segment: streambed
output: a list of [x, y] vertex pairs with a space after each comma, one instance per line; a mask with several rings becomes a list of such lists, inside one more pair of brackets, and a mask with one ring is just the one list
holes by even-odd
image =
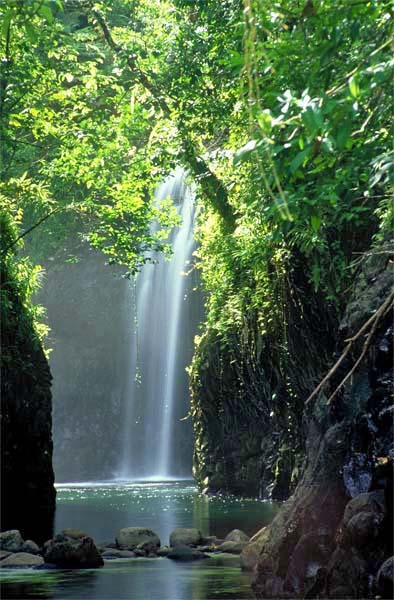
[[[206, 535], [225, 536], [231, 529], [238, 528], [251, 535], [272, 520], [276, 510], [273, 504], [257, 500], [218, 496], [208, 497], [201, 495], [192, 481], [144, 482], [130, 483], [117, 481], [105, 483], [63, 484], [58, 486], [56, 520], [55, 531], [68, 527], [78, 528], [95, 538], [97, 542], [112, 541], [120, 528], [130, 526], [143, 526], [153, 529], [160, 537], [162, 545], [168, 544], [169, 533], [176, 527], [197, 527]], [[220, 554], [205, 560], [179, 564], [164, 558], [105, 561], [103, 569], [71, 571], [2, 570], [2, 597], [18, 599], [42, 598], [55, 600], [62, 599], [121, 600], [125, 599], [142, 600], [174, 600], [243, 599], [252, 598], [249, 576], [241, 572], [238, 557]]]

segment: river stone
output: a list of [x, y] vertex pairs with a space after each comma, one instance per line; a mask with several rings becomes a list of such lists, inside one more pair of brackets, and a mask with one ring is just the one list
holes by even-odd
[[208, 558], [208, 556], [200, 551], [185, 545], [179, 545], [173, 548], [167, 553], [167, 558], [174, 560], [185, 561], [190, 561]]
[[119, 548], [129, 550], [133, 550], [139, 547], [139, 550], [142, 550], [141, 545], [149, 542], [152, 548], [160, 548], [160, 538], [151, 530], [146, 528], [136, 527], [122, 528], [116, 537], [116, 542]]
[[217, 551], [217, 546], [213, 545], [201, 545], [197, 546], [197, 549], [202, 552], [213, 552]]
[[243, 570], [249, 571], [253, 570], [257, 562], [259, 556], [268, 538], [268, 528], [265, 526], [254, 535], [245, 546], [242, 551], [240, 557], [240, 563]]
[[171, 533], [170, 538], [170, 546], [174, 548], [180, 546], [196, 546], [202, 543], [202, 536], [200, 530], [193, 528], [177, 528]]
[[170, 551], [170, 550], [167, 546], [163, 546], [157, 550], [157, 556], [162, 557], [166, 557]]
[[147, 554], [156, 554], [158, 549], [160, 546], [160, 540], [158, 546], [156, 539], [149, 539], [139, 544], [138, 545], [136, 549], [144, 551]]
[[39, 546], [33, 541], [31, 540], [26, 540], [23, 545], [22, 548], [22, 552], [30, 553], [31, 554], [39, 554], [40, 550]]
[[234, 529], [226, 536], [224, 542], [228, 542], [245, 543], [249, 541], [250, 540], [249, 536], [242, 531], [238, 529]]
[[75, 528], [67, 528], [62, 530], [61, 534], [66, 537], [69, 538], [76, 540], [86, 537], [90, 537], [87, 533]]
[[21, 551], [24, 543], [22, 536], [18, 530], [10, 530], [0, 533], [0, 549], [5, 550], [11, 552], [17, 552]]
[[377, 577], [377, 585], [379, 593], [382, 597], [386, 599], [390, 599], [394, 598], [394, 555], [385, 561], [381, 566], [378, 572]]
[[224, 539], [217, 538], [216, 536], [203, 536], [201, 541], [201, 545], [206, 546], [210, 546], [219, 545], [224, 542]]
[[362, 512], [354, 515], [349, 521], [347, 525], [347, 535], [352, 545], [358, 548], [362, 548], [364, 545], [374, 541], [379, 536], [379, 527], [382, 521], [383, 516], [379, 514], [368, 512]]
[[346, 527], [352, 517], [358, 513], [365, 512], [379, 514], [383, 516], [385, 515], [386, 509], [384, 490], [378, 490], [372, 492], [360, 494], [352, 499], [346, 506], [343, 518], [343, 525]]
[[241, 554], [242, 551], [245, 547], [247, 542], [225, 541], [224, 543], [219, 546], [215, 548], [221, 552], [235, 554]]
[[0, 561], [4, 559], [12, 554], [11, 552], [3, 550], [0, 550]]
[[24, 567], [26, 568], [31, 567], [35, 567], [44, 564], [44, 559], [40, 556], [39, 556], [25, 552], [20, 552], [18, 553], [12, 553], [7, 557], [0, 561], [0, 568], [20, 568]]
[[117, 549], [107, 548], [102, 553], [102, 557], [105, 559], [127, 558], [133, 558], [136, 556], [134, 552], [127, 550], [121, 550]]
[[63, 568], [93, 568], [103, 566], [104, 562], [92, 538], [87, 536], [81, 537], [71, 537], [62, 533], [57, 535], [51, 540], [45, 543], [43, 551], [45, 562], [54, 564]]

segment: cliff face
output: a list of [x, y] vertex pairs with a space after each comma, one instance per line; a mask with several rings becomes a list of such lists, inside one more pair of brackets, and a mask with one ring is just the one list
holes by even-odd
[[55, 499], [54, 476], [52, 466], [52, 433], [51, 376], [48, 363], [34, 331], [32, 323], [24, 308], [17, 291], [17, 286], [3, 263], [1, 276], [2, 286], [1, 345], [1, 392], [2, 406], [1, 431], [1, 529], [19, 529], [25, 539], [30, 538], [39, 542], [51, 537], [55, 507]]
[[[333, 329], [334, 320], [328, 308], [322, 310], [322, 300], [310, 290], [300, 268], [295, 266], [292, 273], [293, 289], [286, 289], [285, 315], [286, 331], [277, 336], [261, 334], [256, 313], [245, 314], [243, 328], [235, 328], [231, 336], [224, 340], [212, 330], [208, 330], [200, 340], [191, 369], [192, 413], [195, 433], [194, 474], [201, 488], [207, 491], [266, 497], [279, 501], [287, 498], [297, 483], [305, 450], [305, 439], [303, 421], [303, 399], [318, 378], [326, 370], [334, 346]], [[305, 319], [304, 298], [309, 298], [309, 316]]]
[[[270, 526], [257, 534], [243, 553], [242, 562], [246, 569], [255, 566], [254, 590], [258, 598], [366, 598], [385, 593], [377, 575], [379, 567], [392, 555], [393, 483], [393, 318], [392, 313], [393, 265], [385, 251], [366, 256], [340, 323], [329, 317], [329, 306], [316, 298], [305, 285], [297, 298], [290, 294], [284, 304], [288, 309], [286, 344], [278, 348], [275, 339], [262, 339], [251, 314], [243, 330], [224, 342], [210, 330], [200, 341], [191, 371], [192, 404], [196, 441], [194, 466], [198, 484], [207, 491], [269, 496], [274, 499], [288, 499]], [[318, 397], [306, 404], [307, 398], [347, 347], [348, 339], [356, 337], [347, 354]], [[330, 397], [355, 364], [354, 372], [334, 397]], [[361, 326], [377, 313], [379, 317], [357, 336]], [[386, 311], [376, 313], [386, 301]], [[300, 289], [293, 279], [291, 290]]]
[[[350, 351], [319, 398], [305, 408], [305, 419], [308, 424], [306, 443], [306, 460], [302, 476], [295, 491], [269, 527], [258, 535], [258, 557], [255, 572], [254, 590], [258, 598], [369, 598], [380, 594], [389, 599], [377, 574], [383, 562], [392, 555], [393, 483], [393, 360], [393, 330], [392, 305], [386, 303], [388, 310], [382, 312], [380, 319], [355, 340]], [[357, 335], [362, 325], [389, 299], [393, 289], [392, 263], [376, 255], [368, 260], [358, 280], [338, 333], [338, 356], [346, 346], [345, 340]], [[364, 358], [338, 394], [328, 402], [329, 397], [364, 352]]]

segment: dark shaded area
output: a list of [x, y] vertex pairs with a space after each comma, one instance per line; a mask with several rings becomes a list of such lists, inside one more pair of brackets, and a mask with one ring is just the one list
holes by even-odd
[[[261, 538], [262, 542], [254, 583], [254, 590], [258, 598], [373, 598], [378, 595], [387, 598], [388, 578], [377, 574], [382, 565], [393, 553], [392, 527], [393, 523], [393, 501], [392, 497], [393, 477], [393, 370], [393, 336], [392, 315], [391, 310], [378, 322], [372, 341], [365, 355], [365, 359], [333, 401], [327, 404], [327, 399], [353, 365], [363, 350], [366, 337], [360, 336], [346, 360], [313, 406], [309, 404], [305, 418], [307, 428], [305, 469], [296, 490]], [[337, 346], [339, 355], [349, 338], [356, 335], [360, 328], [382, 305], [392, 290], [393, 282], [392, 262], [378, 256], [373, 256], [366, 261], [356, 283], [339, 329]]]
[[41, 543], [52, 535], [55, 501], [54, 476], [52, 466], [52, 435], [51, 376], [48, 364], [39, 341], [36, 336], [30, 316], [26, 312], [19, 296], [17, 285], [4, 261], [1, 272], [2, 311], [1, 316], [1, 465], [1, 526], [2, 530], [19, 529], [25, 539], [29, 538]]
[[[296, 486], [305, 452], [305, 435], [302, 417], [304, 397], [327, 368], [335, 345], [333, 334], [337, 324], [330, 307], [325, 305], [320, 295], [314, 293], [304, 274], [301, 260], [294, 258], [291, 279], [283, 292], [287, 326], [286, 341], [261, 332], [257, 313], [251, 311], [243, 316], [243, 328], [235, 327], [231, 335], [225, 341], [215, 330], [207, 330], [194, 355], [191, 375], [192, 409], [195, 433], [194, 474], [200, 487], [208, 492], [234, 493], [240, 495], [259, 496], [279, 501], [285, 500]], [[306, 318], [304, 301], [308, 298], [308, 318]]]

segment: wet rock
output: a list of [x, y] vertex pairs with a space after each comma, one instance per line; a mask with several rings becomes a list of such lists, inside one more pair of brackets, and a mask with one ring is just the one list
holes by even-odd
[[202, 536], [200, 530], [193, 528], [177, 528], [171, 533], [170, 538], [170, 546], [174, 548], [180, 546], [196, 546], [200, 544], [202, 540]]
[[9, 556], [10, 556], [11, 552], [3, 550], [0, 550], [0, 561]]
[[139, 544], [136, 549], [139, 550], [143, 551], [148, 555], [152, 554], [156, 554], [160, 546], [160, 540], [158, 546], [156, 539], [149, 539]]
[[162, 557], [166, 557], [170, 551], [170, 548], [166, 546], [163, 546], [157, 550], [157, 556]]
[[23, 545], [22, 547], [22, 551], [30, 554], [34, 554], [36, 555], [40, 552], [40, 548], [39, 547], [34, 541], [30, 540], [26, 540]]
[[285, 582], [285, 587], [289, 590], [293, 591], [297, 596], [305, 591], [305, 586], [309, 587], [310, 583], [315, 581], [316, 576], [319, 570], [326, 565], [334, 549], [334, 544], [330, 532], [322, 529], [311, 532], [303, 535], [296, 545], [289, 561], [289, 565], [287, 575]]
[[151, 530], [146, 528], [134, 527], [130, 527], [121, 529], [116, 537], [117, 546], [121, 549], [134, 550], [138, 547], [140, 551], [145, 551], [141, 545], [148, 544], [149, 548], [160, 548], [160, 538]]
[[378, 572], [377, 577], [377, 588], [380, 595], [385, 599], [391, 600], [394, 596], [394, 555], [385, 561], [381, 566]]
[[354, 515], [363, 512], [368, 512], [384, 516], [386, 511], [385, 496], [383, 490], [376, 490], [378, 491], [360, 494], [351, 500], [346, 506], [343, 518], [343, 524], [345, 528]]
[[107, 549], [117, 549], [118, 547], [116, 543], [112, 542], [99, 542], [101, 543], [96, 543], [96, 545], [100, 552], [102, 552], [106, 550]]
[[224, 542], [228, 542], [245, 543], [249, 541], [250, 537], [242, 531], [238, 529], [234, 529], [226, 536]]
[[216, 545], [220, 545], [225, 540], [215, 537], [217, 536], [203, 536], [201, 541], [201, 545], [209, 546]]
[[361, 493], [367, 492], [370, 486], [372, 479], [372, 463], [365, 454], [359, 453], [355, 453], [343, 467], [343, 478], [345, 486], [350, 496], [354, 497]]
[[333, 554], [327, 567], [327, 597], [331, 599], [346, 598], [364, 598], [368, 597], [369, 577], [367, 570], [367, 562], [362, 559], [352, 548], [349, 549], [337, 548]]
[[219, 546], [215, 548], [221, 552], [233, 554], [241, 554], [242, 550], [246, 547], [246, 542], [226, 541], [225, 542]]
[[63, 568], [93, 568], [103, 566], [104, 562], [92, 538], [87, 536], [79, 537], [71, 537], [63, 532], [44, 544], [43, 555], [46, 562], [51, 563]]
[[66, 537], [76, 540], [80, 539], [84, 537], [89, 537], [87, 533], [83, 531], [76, 528], [67, 528], [62, 530], [61, 534]]
[[208, 557], [207, 555], [189, 546], [183, 545], [179, 545], [172, 548], [168, 553], [166, 557], [173, 560], [184, 561], [190, 561], [203, 559]]
[[346, 533], [351, 544], [357, 548], [361, 548], [365, 545], [368, 545], [379, 537], [380, 527], [383, 517], [378, 514], [370, 512], [360, 512], [351, 518], [347, 525]]
[[24, 552], [19, 552], [17, 553], [12, 553], [7, 557], [0, 561], [0, 568], [26, 568], [39, 566], [44, 564], [44, 559], [40, 556]]
[[197, 549], [202, 552], [214, 552], [217, 550], [217, 546], [215, 545], [201, 545], [197, 546]]
[[17, 530], [8, 530], [0, 533], [0, 549], [5, 550], [11, 552], [18, 552], [22, 550], [23, 545], [24, 541], [19, 531]]
[[117, 549], [107, 548], [102, 553], [102, 558], [107, 559], [128, 558], [133, 558], [137, 555], [133, 552], [128, 550], [121, 550]]
[[266, 526], [264, 527], [256, 533], [249, 541], [245, 546], [242, 551], [240, 557], [241, 569], [248, 571], [252, 571], [257, 562], [259, 556], [266, 540], [268, 531]]

